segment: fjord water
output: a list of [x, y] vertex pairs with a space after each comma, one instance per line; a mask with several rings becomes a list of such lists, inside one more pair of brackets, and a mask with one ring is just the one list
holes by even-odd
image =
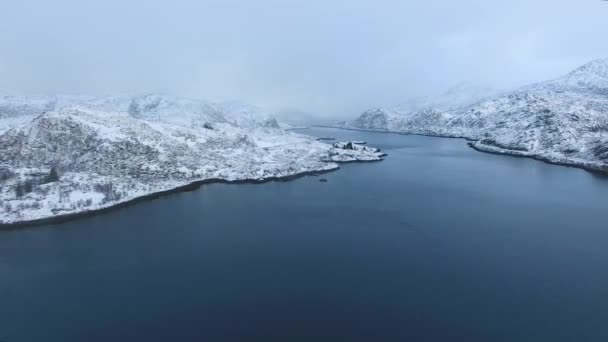
[[348, 164], [339, 171], [324, 175], [258, 185], [210, 185], [193, 192], [176, 194], [94, 217], [57, 225], [0, 233], [0, 340], [11, 342], [48, 341], [380, 341], [608, 341], [608, 227], [607, 214], [608, 179], [576, 169], [554, 166], [531, 160], [484, 154], [469, 149], [462, 140], [313, 128], [302, 133], [366, 141], [390, 154], [382, 163]]

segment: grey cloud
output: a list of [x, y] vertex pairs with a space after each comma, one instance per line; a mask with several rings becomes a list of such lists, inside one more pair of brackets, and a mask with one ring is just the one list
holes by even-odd
[[397, 103], [408, 97], [439, 92], [458, 82], [469, 81], [505, 88], [558, 76], [591, 59], [608, 57], [608, 3], [597, 0], [574, 1], [570, 0], [502, 1], [461, 0], [409, 1], [402, 0], [298, 1], [255, 0], [97, 1], [58, 0], [54, 1], [5, 1], [0, 20], [0, 89], [22, 93], [109, 93], [157, 91], [211, 99], [240, 99], [276, 110], [297, 109], [329, 115], [351, 115], [368, 106]]

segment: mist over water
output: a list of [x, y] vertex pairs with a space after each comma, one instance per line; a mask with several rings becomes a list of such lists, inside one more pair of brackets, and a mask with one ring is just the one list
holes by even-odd
[[335, 1], [308, 0], [278, 1], [269, 0], [247, 1], [224, 0], [128, 1], [25, 0], [4, 2], [0, 24], [0, 91], [11, 93], [33, 94], [81, 93], [97, 95], [130, 92], [160, 92], [213, 100], [238, 99], [276, 111], [318, 113], [324, 117], [351, 116], [371, 106], [397, 104], [410, 97], [438, 93], [465, 80], [505, 88], [558, 76], [592, 59], [608, 56], [607, 35], [608, 3], [593, 0], [585, 1], [555, 0], [523, 1], [440, 0], [434, 1], [365, 0]]

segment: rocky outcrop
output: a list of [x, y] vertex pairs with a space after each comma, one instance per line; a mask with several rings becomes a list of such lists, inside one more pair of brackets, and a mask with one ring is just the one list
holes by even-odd
[[342, 162], [369, 161], [376, 161], [381, 160], [386, 155], [380, 149], [361, 145], [351, 142], [338, 142], [333, 144], [328, 156], [327, 161]]

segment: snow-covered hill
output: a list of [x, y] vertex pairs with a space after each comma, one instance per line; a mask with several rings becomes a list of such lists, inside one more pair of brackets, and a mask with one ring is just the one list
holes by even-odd
[[414, 98], [400, 104], [393, 109], [398, 112], [404, 114], [412, 112], [433, 109], [440, 111], [448, 111], [461, 108], [480, 101], [497, 95], [499, 91], [489, 86], [478, 85], [467, 82], [463, 82], [449, 89], [443, 93], [437, 96], [430, 96]]
[[65, 95], [24, 97], [26, 96], [0, 96], [0, 133], [5, 131], [21, 123], [30, 121], [35, 117], [45, 112], [54, 111], [73, 106], [87, 106], [101, 111], [116, 112], [125, 112], [136, 118], [180, 124], [189, 124], [194, 122], [229, 123], [235, 126], [250, 128], [257, 127], [269, 127], [278, 128], [278, 124], [274, 117], [257, 107], [237, 102], [214, 102], [156, 94], [146, 94], [142, 95], [94, 96]]
[[214, 105], [215, 110], [223, 115], [229, 123], [237, 126], [249, 128], [264, 127], [279, 128], [279, 124], [274, 116], [269, 114], [263, 110], [261, 108], [240, 102], [231, 101], [229, 102], [223, 102], [215, 104]]
[[[321, 143], [310, 137], [284, 131], [265, 124], [240, 126], [220, 112], [199, 106], [197, 101], [152, 97], [124, 100], [113, 96], [112, 100], [92, 98], [87, 105], [56, 105], [56, 110], [43, 101], [32, 103], [24, 100], [20, 106], [12, 106], [0, 123], [20, 117], [34, 117], [29, 121], [24, 121], [0, 134], [0, 225], [90, 211], [108, 207], [144, 196], [207, 180], [240, 181], [256, 181], [336, 169], [337, 162], [382, 160], [382, 153], [374, 149], [349, 148]], [[126, 110], [108, 111], [124, 105]]]
[[344, 126], [351, 128], [401, 132], [405, 133], [465, 137], [476, 140], [471, 146], [482, 151], [531, 157], [551, 162], [582, 167], [607, 172], [608, 168], [608, 58], [591, 62], [558, 79], [535, 84], [480, 100], [476, 99], [470, 103], [456, 108], [438, 109], [434, 107], [422, 108], [407, 112], [396, 110], [376, 109], [365, 112], [358, 118]]
[[453, 135], [444, 131], [445, 123], [465, 108], [473, 104], [497, 95], [498, 91], [486, 86], [478, 86], [467, 83], [462, 83], [437, 96], [420, 97], [411, 99], [391, 109], [385, 108], [376, 108], [368, 110], [361, 114], [359, 118], [351, 122], [345, 123], [346, 127], [374, 130], [402, 132], [408, 132], [418, 134], [445, 135]]

